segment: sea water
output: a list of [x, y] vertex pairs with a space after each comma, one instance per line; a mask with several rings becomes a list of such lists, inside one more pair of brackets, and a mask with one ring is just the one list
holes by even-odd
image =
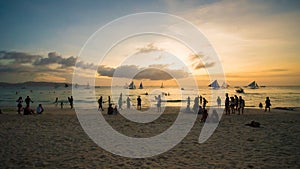
[[[208, 100], [207, 106], [216, 106], [217, 104], [216, 100], [212, 100], [211, 94], [214, 89], [209, 88], [205, 86], [201, 86], [197, 89], [189, 88], [182, 89], [177, 87], [167, 87], [163, 88], [157, 87], [149, 87], [145, 86], [144, 89], [134, 89], [132, 90], [126, 89], [106, 87], [86, 88], [81, 86], [76, 89], [77, 94], [82, 94], [79, 101], [74, 96], [74, 103], [79, 102], [87, 108], [95, 107], [98, 105], [97, 101], [99, 97], [103, 95], [104, 107], [107, 107], [108, 96], [111, 96], [112, 103], [116, 105], [120, 94], [118, 91], [127, 91], [122, 94], [123, 107], [126, 108], [126, 99], [128, 96], [131, 100], [131, 105], [135, 107], [137, 97], [141, 95], [142, 103], [142, 107], [146, 108], [150, 106], [154, 106], [156, 102], [155, 97], [159, 95], [162, 95], [162, 100], [165, 106], [186, 106], [188, 97], [190, 97], [192, 106], [195, 97], [200, 95]], [[1, 96], [0, 97], [0, 108], [2, 109], [8, 107], [16, 107], [16, 100], [21, 96], [24, 100], [28, 95], [34, 101], [33, 106], [37, 106], [39, 104], [50, 106], [54, 105], [55, 98], [58, 97], [59, 104], [64, 101], [65, 107], [68, 106], [68, 99], [72, 94], [72, 87], [58, 87], [58, 88], [42, 86], [42, 87], [37, 86], [21, 87], [12, 86], [1, 86], [0, 89]], [[242, 96], [245, 101], [246, 107], [255, 107], [257, 108], [260, 102], [264, 104], [266, 96], [270, 97], [272, 107], [299, 107], [300, 99], [300, 86], [268, 86], [257, 89], [252, 89], [244, 88], [245, 93], [235, 93], [237, 88], [231, 87], [224, 89], [216, 89], [219, 90], [224, 90], [223, 93], [227, 92], [231, 96], [237, 95], [238, 96]], [[224, 105], [225, 96], [221, 94], [222, 105]]]

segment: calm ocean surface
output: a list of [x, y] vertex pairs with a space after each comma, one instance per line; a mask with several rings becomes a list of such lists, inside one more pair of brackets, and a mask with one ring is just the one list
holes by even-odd
[[[68, 104], [67, 97], [72, 95], [72, 88], [58, 87], [59, 88], [49, 87], [21, 87], [9, 86], [3, 87], [3, 85], [0, 89], [1, 94], [0, 99], [0, 108], [2, 109], [8, 107], [16, 107], [16, 101], [20, 95], [24, 100], [26, 96], [30, 96], [35, 103], [31, 104], [35, 107], [40, 103], [44, 105], [54, 105], [55, 98], [57, 97], [66, 104]], [[264, 103], [266, 96], [270, 96], [272, 107], [299, 107], [300, 103], [300, 86], [289, 86], [271, 87], [267, 86], [267, 87], [256, 89], [251, 89], [245, 88], [245, 94], [240, 94], [235, 92], [236, 88], [230, 87], [226, 89], [217, 89], [220, 90], [224, 90], [231, 96], [235, 95], [242, 96], [246, 103], [246, 107], [257, 107], [260, 102]], [[128, 95], [130, 97], [132, 105], [135, 106], [137, 96], [141, 94], [142, 102], [142, 107], [147, 107], [155, 105], [155, 96], [162, 93], [162, 92], [171, 94], [162, 97], [163, 102], [172, 100], [175, 102], [165, 102], [166, 106], [185, 106], [187, 97], [190, 96], [191, 100], [191, 106], [193, 105], [193, 101], [197, 94], [197, 90], [187, 88], [183, 90], [173, 87], [167, 87], [163, 88], [155, 87], [148, 87], [146, 85], [144, 89], [140, 89], [128, 90], [129, 93], [123, 93], [123, 107], [126, 107], [125, 101]], [[84, 103], [85, 107], [88, 108], [97, 106], [97, 100], [101, 94], [103, 97], [103, 101], [107, 101], [109, 95], [112, 95], [112, 102], [117, 104], [119, 95], [118, 91], [112, 93], [110, 87], [101, 87], [95, 88], [95, 95], [92, 94], [92, 89], [87, 89], [81, 86], [76, 89], [80, 95], [81, 90], [82, 92], [81, 99], [79, 100], [74, 97], [75, 103], [78, 102]], [[206, 98], [208, 101], [208, 106], [216, 106], [216, 100], [212, 100], [211, 95], [212, 89], [205, 87], [199, 87], [199, 94]], [[225, 96], [220, 96], [222, 100], [222, 104], [223, 106]], [[107, 103], [104, 103], [104, 107], [107, 107]], [[150, 95], [145, 95], [146, 91]], [[119, 90], [125, 90], [124, 88]], [[179, 100], [183, 101], [178, 102]]]

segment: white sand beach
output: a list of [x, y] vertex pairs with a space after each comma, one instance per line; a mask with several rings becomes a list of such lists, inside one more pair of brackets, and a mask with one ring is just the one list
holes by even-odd
[[[293, 111], [281, 110], [272, 110], [268, 113], [258, 109], [246, 109], [244, 115], [237, 115], [223, 116], [217, 129], [210, 139], [202, 144], [197, 143], [202, 124], [199, 116], [192, 129], [182, 142], [167, 152], [150, 158], [138, 159], [127, 158], [112, 154], [102, 149], [87, 136], [81, 127], [74, 111], [75, 110], [46, 107], [44, 115], [36, 115], [20, 116], [13, 110], [3, 110], [3, 114], [0, 115], [0, 143], [1, 147], [0, 156], [0, 168], [299, 168], [300, 147], [298, 143], [300, 135], [300, 113], [299, 108]], [[105, 115], [106, 120], [116, 129], [124, 134], [134, 137], [147, 137], [155, 135], [163, 131], [174, 122], [176, 115], [172, 113], [176, 108], [167, 108], [167, 113], [162, 115], [159, 119], [149, 125], [136, 124], [126, 121], [121, 115], [111, 116]], [[244, 125], [253, 120], [260, 122], [261, 128], [255, 128]]]

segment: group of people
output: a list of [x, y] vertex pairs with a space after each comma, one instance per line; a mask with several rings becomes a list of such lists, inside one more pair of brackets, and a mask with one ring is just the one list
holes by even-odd
[[[73, 96], [69, 96], [71, 97], [68, 97], [68, 101], [70, 105], [70, 108], [73, 109], [73, 105], [75, 105], [73, 103], [74, 99], [73, 101]], [[57, 96], [54, 102], [55, 106], [57, 107], [57, 106], [59, 102], [59, 100]], [[64, 102], [62, 101], [60, 101], [60, 106], [62, 110], [64, 106]]]
[[[118, 109], [121, 110], [123, 109], [123, 97], [122, 93], [121, 93], [118, 99], [118, 103], [114, 108], [112, 107], [111, 98], [112, 97], [108, 96], [108, 100], [107, 101], [103, 101], [103, 97], [101, 95], [99, 98], [97, 102], [98, 102], [98, 111], [104, 111], [103, 104], [104, 103], [108, 102], [108, 110], [107, 114], [116, 114], [118, 113]], [[155, 96], [155, 99], [157, 103], [157, 112], [161, 112], [161, 101], [162, 103], [161, 95], [157, 95], [159, 96]], [[141, 110], [142, 108], [142, 101], [141, 96], [138, 96], [137, 99], [137, 110]], [[126, 105], [127, 109], [130, 109], [131, 107], [131, 100], [129, 96], [128, 96], [126, 100]]]
[[190, 112], [192, 111], [199, 114], [202, 114], [203, 111], [206, 110], [206, 106], [208, 102], [206, 98], [205, 98], [200, 95], [201, 96], [196, 96], [194, 99], [194, 104], [192, 110], [190, 108], [190, 100], [191, 100], [189, 96], [188, 95], [187, 102], [186, 112]]
[[[26, 115], [30, 115], [35, 114], [34, 110], [30, 108], [30, 103], [33, 103], [33, 100], [28, 96], [27, 96], [24, 101], [25, 101], [26, 105], [27, 106], [23, 107], [23, 99], [24, 98], [20, 97], [15, 101], [17, 102], [18, 114], [22, 115], [21, 114], [22, 110], [23, 112], [23, 114]], [[42, 104], [38, 104], [37, 108], [36, 109], [36, 113], [38, 114], [42, 114], [44, 112], [44, 108], [43, 108]]]
[[[239, 96], [235, 95], [229, 98], [228, 93], [226, 93], [225, 96], [226, 96], [225, 101], [225, 107], [224, 112], [225, 110], [225, 115], [235, 114], [236, 111], [238, 111], [238, 114], [244, 113], [245, 101], [242, 97], [243, 96]], [[217, 100], [219, 106], [219, 96]]]

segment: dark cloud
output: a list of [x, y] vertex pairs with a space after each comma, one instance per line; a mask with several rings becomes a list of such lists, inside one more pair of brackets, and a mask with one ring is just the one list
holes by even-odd
[[154, 43], [150, 43], [146, 46], [141, 48], [137, 48], [137, 53], [148, 53], [158, 51], [163, 51], [164, 49], [156, 47], [155, 45], [154, 47]]
[[42, 58], [42, 56], [38, 55], [32, 55], [27, 53], [21, 52], [14, 52], [0, 51], [0, 61], [3, 60], [10, 60], [12, 64], [19, 64], [17, 63], [21, 64], [32, 63], [36, 60], [40, 58]]
[[115, 68], [107, 67], [102, 65], [98, 67], [98, 71], [99, 75], [104, 76], [111, 77], [130, 78], [139, 79], [160, 80], [167, 80], [175, 78], [177, 79], [179, 78], [183, 78], [188, 77], [189, 73], [184, 71], [185, 70], [177, 69], [171, 69], [167, 68], [168, 65], [157, 65], [151, 65], [148, 67], [139, 68], [138, 66], [134, 65], [125, 65]]
[[214, 66], [215, 64], [216, 63], [212, 62], [204, 64], [201, 62], [197, 63], [193, 63], [192, 65], [195, 70], [197, 70], [203, 68], [208, 68]]
[[33, 64], [34, 65], [46, 65], [53, 64], [57, 63], [55, 64], [60, 64], [61, 66], [61, 68], [70, 67], [75, 65], [76, 61], [77, 58], [73, 56], [67, 57], [69, 58], [64, 58], [56, 53], [57, 52], [50, 52], [49, 54], [48, 52], [48, 57], [44, 58], [37, 59]]
[[193, 54], [189, 55], [188, 59], [189, 57], [189, 59], [192, 63], [193, 69], [198, 70], [198, 69], [207, 68], [211, 67], [215, 65], [215, 62], [208, 62], [204, 64], [201, 59], [205, 58], [205, 56], [203, 54], [199, 53], [197, 54]]
[[83, 61], [80, 61], [76, 63], [75, 67], [85, 69], [97, 69], [97, 65], [96, 67], [93, 63], [87, 63]]

